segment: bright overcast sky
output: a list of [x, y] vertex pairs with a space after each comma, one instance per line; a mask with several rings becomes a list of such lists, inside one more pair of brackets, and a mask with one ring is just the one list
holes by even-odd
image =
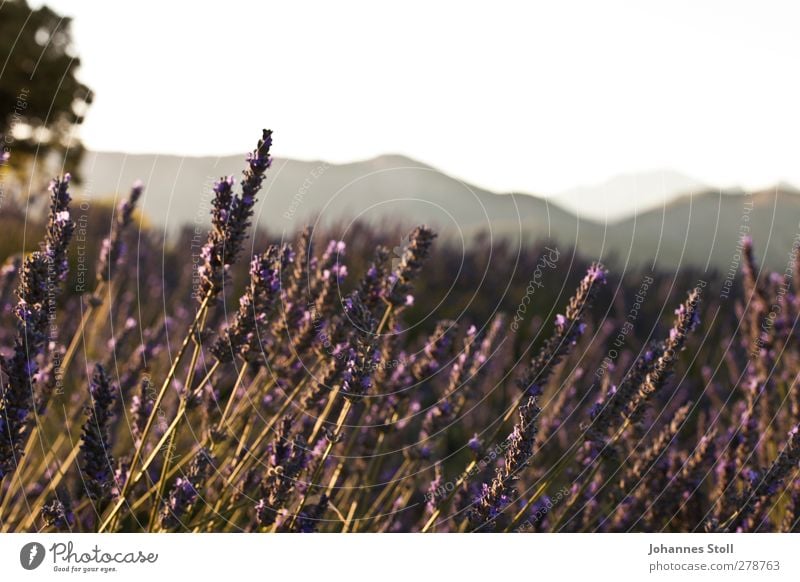
[[74, 18], [74, 34], [83, 65], [80, 76], [97, 94], [81, 136], [91, 149], [188, 154], [222, 154], [248, 150], [262, 126], [275, 129], [275, 155], [342, 162], [388, 153], [403, 153], [489, 189], [549, 193], [580, 184], [598, 182], [619, 173], [671, 167], [713, 185], [763, 186], [784, 179], [800, 185], [800, 95], [798, 11], [790, 2], [540, 2], [314, 2], [170, 2], [149, 0], [104, 2], [53, 0], [47, 4]]

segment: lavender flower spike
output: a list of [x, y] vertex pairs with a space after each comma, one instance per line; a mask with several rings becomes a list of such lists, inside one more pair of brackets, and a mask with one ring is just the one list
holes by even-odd
[[46, 527], [52, 527], [58, 531], [70, 531], [75, 521], [75, 517], [73, 513], [69, 496], [65, 491], [60, 491], [57, 498], [53, 498], [50, 502], [44, 505], [41, 510], [41, 515]]
[[285, 416], [277, 436], [269, 447], [268, 468], [261, 484], [261, 497], [255, 506], [258, 523], [263, 527], [270, 526], [276, 521], [279, 511], [284, 508], [291, 494], [296, 488], [298, 475], [306, 468], [308, 459], [308, 452], [303, 441], [291, 437], [292, 418]]
[[0, 385], [0, 481], [6, 475], [13, 473], [22, 454], [22, 446], [32, 403], [33, 387], [38, 369], [36, 360], [43, 352], [48, 340], [48, 271], [50, 262], [44, 253], [34, 252], [24, 262], [17, 293], [18, 301], [15, 311], [18, 322], [13, 355], [8, 359], [0, 355], [0, 370], [8, 379]]
[[60, 179], [52, 180], [50, 187], [51, 195], [49, 215], [45, 233], [44, 250], [50, 262], [54, 281], [63, 282], [66, 278], [68, 270], [67, 250], [75, 228], [75, 223], [70, 219], [69, 206], [71, 199], [68, 188], [72, 176], [67, 173]]
[[138, 443], [145, 428], [148, 419], [152, 412], [154, 391], [151, 386], [151, 381], [149, 376], [145, 375], [140, 381], [138, 387], [138, 393], [131, 397], [130, 413], [131, 417], [131, 433], [134, 443]]
[[514, 482], [519, 478], [519, 474], [529, 463], [534, 451], [534, 446], [538, 429], [538, 418], [540, 410], [537, 404], [538, 396], [530, 396], [519, 408], [519, 420], [506, 441], [505, 463], [502, 468], [498, 468], [492, 482], [483, 484], [482, 492], [468, 516], [471, 529], [495, 530], [503, 511], [516, 497]]
[[197, 270], [200, 277], [200, 291], [197, 298], [200, 302], [208, 295], [215, 297], [221, 290], [229, 267], [234, 264], [242, 248], [250, 223], [257, 194], [263, 182], [264, 174], [271, 164], [270, 149], [272, 142], [272, 131], [264, 130], [255, 150], [248, 155], [248, 167], [243, 173], [241, 195], [233, 195], [233, 177], [223, 178], [214, 186], [215, 196], [212, 213], [212, 227], [208, 240], [201, 253], [204, 264]]
[[413, 287], [412, 283], [417, 277], [425, 261], [429, 255], [432, 244], [437, 235], [429, 228], [423, 225], [416, 228], [409, 236], [409, 243], [403, 252], [398, 265], [389, 276], [386, 281], [383, 293], [385, 299], [395, 307], [407, 305]]
[[237, 354], [247, 360], [252, 360], [261, 351], [259, 343], [266, 334], [265, 326], [273, 312], [279, 299], [283, 273], [293, 259], [293, 254], [287, 244], [281, 247], [271, 246], [262, 254], [255, 256], [251, 262], [249, 287], [240, 299], [239, 308], [231, 323], [212, 347], [212, 353], [220, 362], [229, 361]]
[[104, 239], [102, 246], [97, 268], [97, 280], [108, 282], [112, 275], [112, 269], [120, 263], [124, 257], [124, 247], [123, 236], [132, 221], [133, 213], [144, 188], [141, 181], [135, 182], [127, 199], [121, 202], [116, 212], [109, 236]]
[[600, 286], [606, 283], [606, 272], [599, 263], [593, 263], [582, 280], [575, 294], [570, 300], [564, 315], [557, 315], [555, 323], [555, 327], [552, 335], [530, 364], [520, 381], [520, 386], [523, 390], [531, 395], [538, 395], [549, 378], [554, 368], [563, 357], [567, 355], [585, 330], [585, 325], [582, 320], [584, 312], [594, 299]]
[[679, 354], [684, 348], [689, 335], [699, 324], [699, 313], [700, 293], [699, 289], [693, 289], [689, 294], [687, 300], [675, 310], [676, 318], [668, 338], [662, 344], [659, 356], [646, 375], [638, 391], [633, 397], [629, 410], [629, 418], [632, 423], [638, 422], [643, 414], [645, 405], [651, 394], [655, 393], [664, 384], [671, 373]]
[[388, 249], [382, 245], [378, 245], [375, 251], [373, 260], [360, 281], [358, 289], [361, 296], [366, 306], [374, 313], [379, 305], [383, 305], [382, 298], [382, 293], [384, 281], [388, 275], [389, 269], [388, 259], [389, 255]]
[[91, 403], [87, 408], [89, 416], [83, 428], [82, 443], [80, 447], [81, 459], [81, 470], [83, 474], [87, 493], [91, 499], [102, 500], [107, 497], [114, 482], [114, 463], [111, 453], [111, 448], [109, 432], [112, 415], [112, 409], [115, 398], [115, 388], [110, 382], [101, 364], [96, 364], [94, 374], [91, 380], [89, 389], [91, 398]]
[[190, 513], [198, 499], [200, 489], [207, 478], [213, 465], [213, 458], [207, 449], [201, 449], [192, 461], [186, 474], [176, 479], [172, 487], [161, 511], [160, 520], [161, 527], [168, 530], [177, 528]]
[[419, 448], [423, 457], [428, 455], [434, 445], [433, 439], [444, 431], [448, 425], [454, 421], [465, 403], [469, 398], [471, 378], [468, 374], [471, 368], [470, 362], [475, 347], [477, 332], [475, 327], [471, 326], [465, 336], [462, 349], [451, 366], [448, 385], [442, 396], [428, 411], [423, 419], [419, 440], [421, 444]]
[[458, 329], [458, 322], [447, 319], [438, 322], [433, 332], [426, 342], [422, 352], [413, 364], [411, 370], [411, 374], [416, 381], [427, 380], [430, 375], [435, 373], [449, 358]]
[[347, 314], [354, 328], [350, 344], [349, 357], [342, 378], [342, 393], [344, 397], [352, 401], [358, 400], [368, 393], [372, 385], [372, 378], [380, 358], [380, 354], [376, 349], [377, 337], [375, 333], [376, 323], [372, 315], [362, 301], [357, 291], [344, 301]]
[[763, 475], [754, 471], [751, 476], [749, 486], [742, 496], [739, 509], [728, 525], [731, 529], [735, 529], [736, 525], [742, 523], [747, 517], [756, 512], [759, 507], [759, 502], [779, 492], [785, 480], [792, 472], [797, 470], [800, 459], [800, 425], [796, 425], [789, 433], [787, 443]]

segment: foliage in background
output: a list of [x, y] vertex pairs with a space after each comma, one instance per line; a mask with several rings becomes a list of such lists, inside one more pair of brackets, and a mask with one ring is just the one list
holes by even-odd
[[49, 152], [57, 154], [66, 167], [77, 168], [84, 148], [74, 134], [75, 126], [80, 124], [92, 99], [91, 90], [77, 79], [76, 73], [81, 61], [75, 53], [70, 30], [71, 20], [56, 13], [46, 6], [32, 9], [25, 0], [9, 0], [0, 4], [0, 60], [3, 64], [0, 76], [0, 137], [3, 149], [12, 153], [10, 163], [17, 168], [26, 168], [33, 155], [39, 157]]

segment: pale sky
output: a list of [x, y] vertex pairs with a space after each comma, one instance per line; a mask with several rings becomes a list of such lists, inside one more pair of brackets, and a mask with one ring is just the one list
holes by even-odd
[[783, 179], [800, 185], [800, 37], [797, 5], [790, 2], [452, 2], [245, 2], [85, 1], [51, 0], [51, 8], [74, 17], [74, 36], [83, 63], [81, 77], [97, 94], [81, 134], [91, 149], [180, 154], [225, 154], [249, 150], [263, 126], [275, 130], [275, 156], [345, 162], [391, 152], [407, 155], [491, 190], [548, 194], [578, 185], [599, 182], [620, 173], [672, 168], [709, 184], [760, 187]]

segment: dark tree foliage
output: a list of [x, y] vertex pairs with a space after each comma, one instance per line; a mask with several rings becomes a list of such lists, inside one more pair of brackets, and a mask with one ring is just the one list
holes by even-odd
[[71, 131], [76, 124], [80, 124], [92, 97], [91, 90], [75, 77], [80, 62], [73, 49], [70, 29], [71, 19], [57, 14], [46, 6], [33, 10], [25, 0], [11, 0], [0, 3], [0, 146], [3, 152], [11, 153], [11, 165], [20, 166], [32, 154], [41, 155], [50, 151], [66, 156], [65, 165], [75, 168], [84, 150]]

